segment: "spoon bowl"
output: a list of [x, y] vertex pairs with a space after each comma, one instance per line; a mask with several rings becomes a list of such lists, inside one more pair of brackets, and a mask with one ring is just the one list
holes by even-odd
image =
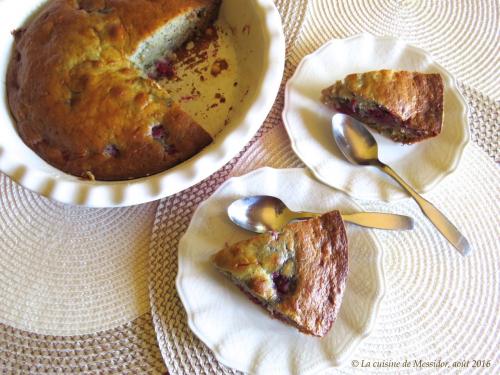
[[227, 209], [228, 216], [233, 223], [247, 230], [259, 233], [263, 233], [267, 231], [271, 231], [280, 229], [286, 224], [288, 209], [284, 203], [278, 198], [271, 196], [263, 196], [254, 196], [242, 198], [233, 202]]
[[347, 160], [354, 164], [375, 166], [391, 177], [408, 192], [431, 222], [438, 230], [462, 255], [470, 254], [471, 248], [467, 240], [458, 230], [449, 219], [432, 204], [419, 194], [390, 167], [379, 160], [378, 155], [378, 148], [376, 140], [366, 128], [364, 124], [348, 115], [337, 113], [332, 118], [333, 136], [338, 147]]
[[374, 137], [361, 122], [348, 115], [338, 113], [333, 116], [332, 121], [334, 139], [345, 158], [353, 164], [366, 165], [373, 165], [378, 163], [378, 146]]

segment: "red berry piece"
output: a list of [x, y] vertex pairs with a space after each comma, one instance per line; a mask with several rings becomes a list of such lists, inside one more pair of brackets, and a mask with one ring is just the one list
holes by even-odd
[[279, 294], [286, 294], [290, 292], [291, 290], [291, 279], [279, 273], [273, 273], [272, 278], [276, 288]]
[[168, 60], [160, 60], [155, 63], [156, 71], [156, 76], [159, 78], [165, 77], [169, 79], [173, 78], [175, 75], [175, 71], [172, 62]]
[[110, 144], [105, 147], [104, 152], [105, 155], [116, 158], [120, 156], [120, 151], [117, 146], [113, 144]]
[[151, 128], [151, 133], [152, 137], [156, 140], [163, 140], [167, 138], [167, 132], [163, 125], [156, 125]]

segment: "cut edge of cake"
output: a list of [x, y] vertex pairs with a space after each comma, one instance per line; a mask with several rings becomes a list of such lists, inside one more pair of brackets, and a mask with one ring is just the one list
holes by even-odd
[[321, 101], [330, 108], [358, 119], [380, 133], [399, 143], [410, 144], [422, 141], [440, 134], [444, 115], [444, 87], [442, 77], [436, 73], [426, 73], [403, 71], [382, 70], [347, 75], [343, 81], [339, 81], [322, 91]]
[[158, 29], [150, 36], [139, 44], [136, 50], [130, 57], [130, 61], [141, 71], [148, 76], [154, 75], [153, 71], [156, 62], [161, 60], [173, 53], [186, 42], [190, 40], [212, 24], [217, 18], [221, 0], [215, 0], [209, 4], [191, 9], [189, 12], [179, 15]]

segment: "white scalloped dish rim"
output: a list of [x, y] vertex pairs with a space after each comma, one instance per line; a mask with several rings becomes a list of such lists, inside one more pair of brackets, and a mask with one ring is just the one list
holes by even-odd
[[[344, 364], [353, 353], [362, 340], [368, 336], [374, 327], [385, 289], [382, 261], [382, 246], [373, 231], [349, 225], [347, 229], [349, 242], [349, 272], [347, 284], [339, 314], [331, 331], [323, 338], [308, 336], [269, 316], [261, 307], [256, 305], [213, 268], [208, 258], [227, 243], [233, 243], [253, 235], [238, 228], [228, 220], [225, 210], [230, 202], [243, 196], [266, 194], [277, 196], [293, 209], [323, 212], [337, 208], [345, 212], [360, 211], [359, 206], [343, 193], [336, 193], [316, 180], [303, 168], [281, 170], [266, 167], [227, 181], [208, 199], [199, 205], [185, 234], [179, 244], [179, 264], [176, 287], [187, 314], [188, 324], [193, 333], [213, 352], [218, 361], [229, 367], [246, 373], [265, 374], [291, 373], [310, 374]], [[300, 184], [302, 188], [295, 194], [290, 194], [290, 184]]]
[[382, 69], [409, 70], [441, 73], [445, 86], [444, 122], [441, 134], [436, 137], [411, 145], [400, 145], [371, 130], [379, 145], [379, 153], [381, 160], [391, 166], [420, 193], [429, 192], [458, 167], [464, 150], [470, 139], [468, 124], [468, 105], [457, 87], [455, 79], [447, 70], [433, 60], [429, 54], [421, 49], [389, 36], [379, 37], [368, 34], [361, 34], [349, 38], [331, 40], [302, 60], [291, 79], [287, 83], [285, 90], [285, 101], [282, 117], [294, 151], [297, 155], [319, 180], [356, 198], [389, 201], [406, 198], [407, 194], [392, 180], [374, 167], [362, 167], [348, 163], [334, 144], [330, 120], [334, 113], [320, 102], [321, 89], [325, 88], [351, 73]]
[[251, 139], [263, 122], [273, 105], [279, 89], [284, 70], [285, 54], [285, 41], [280, 16], [272, 0], [254, 0], [244, 3], [255, 21], [251, 30], [259, 30], [258, 38], [264, 41], [264, 46], [256, 50], [253, 57], [262, 61], [261, 71], [257, 71], [253, 88], [245, 99], [246, 108], [232, 118], [229, 124], [215, 138], [214, 142], [192, 158], [175, 167], [158, 174], [143, 178], [125, 181], [87, 181], [62, 172], [49, 165], [24, 144], [18, 135], [7, 104], [5, 78], [13, 40], [10, 36], [10, 32], [20, 25], [43, 1], [39, 0], [32, 0], [20, 3], [14, 0], [5, 0], [0, 2], [0, 12], [7, 20], [0, 25], [0, 34], [9, 36], [0, 39], [0, 74], [3, 78], [0, 93], [2, 100], [0, 107], [0, 170], [24, 187], [59, 202], [90, 207], [116, 207], [140, 204], [160, 199], [177, 193], [192, 186], [206, 178], [230, 161]]

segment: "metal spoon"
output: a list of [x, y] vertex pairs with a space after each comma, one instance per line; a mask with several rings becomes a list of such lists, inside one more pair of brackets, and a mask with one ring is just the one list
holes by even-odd
[[[264, 233], [268, 231], [278, 231], [291, 221], [312, 218], [322, 214], [306, 212], [295, 212], [290, 210], [279, 198], [264, 195], [262, 196], [253, 196], [240, 199], [235, 201], [228, 207], [227, 212], [229, 217], [233, 223], [247, 230], [258, 233]], [[357, 225], [371, 228], [397, 230], [405, 230], [412, 229], [414, 224], [413, 219], [409, 217], [393, 214], [365, 212], [351, 214], [342, 214], [343, 220]]]
[[391, 168], [378, 159], [378, 147], [375, 139], [362, 123], [351, 117], [343, 114], [335, 114], [332, 119], [333, 130], [334, 138], [340, 150], [347, 159], [354, 164], [375, 166], [393, 178], [407, 191], [420, 207], [422, 211], [429, 219], [444, 237], [457, 249], [465, 256], [472, 250], [467, 240], [449, 220], [434, 206], [420, 195], [409, 185]]

